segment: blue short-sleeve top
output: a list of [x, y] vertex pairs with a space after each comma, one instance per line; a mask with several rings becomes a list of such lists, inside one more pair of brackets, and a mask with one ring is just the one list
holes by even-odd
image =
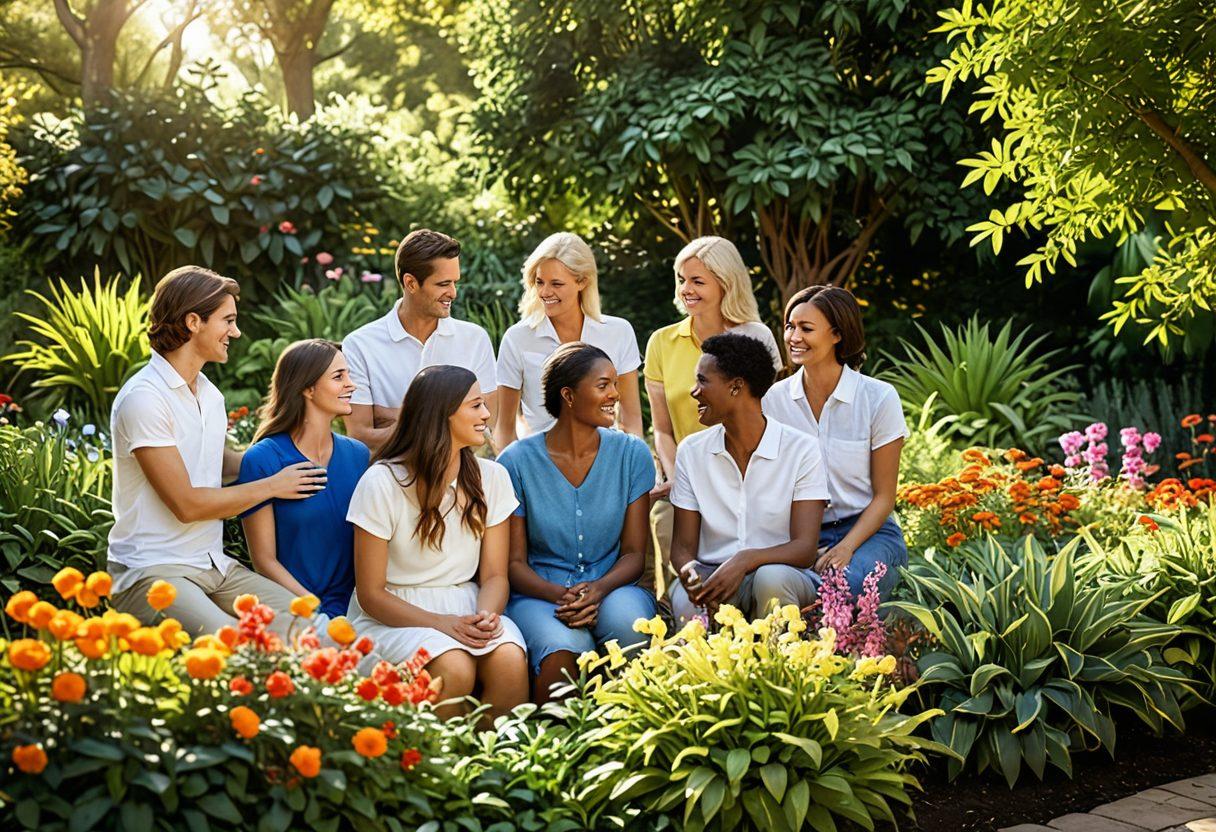
[[581, 486], [575, 488], [550, 459], [543, 434], [535, 434], [512, 444], [497, 458], [510, 474], [519, 504], [514, 514], [526, 518], [529, 564], [541, 578], [567, 586], [601, 578], [612, 568], [620, 554], [620, 539], [628, 505], [649, 492], [655, 485], [655, 468], [649, 448], [641, 439], [619, 431], [599, 428], [600, 446], [597, 455]]
[[[322, 491], [301, 500], [273, 499], [250, 509], [241, 516], [247, 516], [269, 505], [273, 506], [277, 559], [297, 581], [321, 600], [320, 610], [331, 616], [345, 615], [354, 586], [353, 527], [346, 518], [354, 488], [369, 465], [369, 450], [362, 442], [334, 433], [332, 455], [326, 466], [328, 482]], [[251, 446], [243, 456], [238, 483], [251, 482], [271, 476], [288, 466], [307, 460], [286, 432], [268, 436]]]

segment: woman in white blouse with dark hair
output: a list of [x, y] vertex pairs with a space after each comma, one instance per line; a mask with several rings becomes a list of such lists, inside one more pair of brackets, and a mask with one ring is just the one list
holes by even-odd
[[494, 433], [496, 449], [501, 452], [520, 435], [520, 414], [526, 435], [544, 433], [556, 422], [544, 408], [540, 377], [546, 360], [561, 344], [582, 341], [605, 351], [617, 372], [620, 401], [616, 424], [628, 433], [643, 437], [638, 372], [641, 360], [633, 327], [626, 319], [601, 314], [597, 282], [598, 274], [593, 252], [585, 241], [573, 233], [560, 232], [545, 238], [525, 261], [522, 278], [523, 292], [519, 306], [521, 320], [506, 331], [499, 347], [497, 370], [498, 384], [498, 415]]
[[863, 579], [881, 562], [888, 568], [879, 588], [884, 598], [898, 581], [897, 567], [907, 563], [907, 549], [903, 534], [893, 517], [901, 449], [907, 430], [898, 393], [891, 385], [858, 372], [864, 358], [864, 335], [859, 304], [851, 293], [840, 287], [814, 286], [796, 293], [785, 307], [784, 336], [791, 362], [800, 369], [793, 375], [774, 385], [763, 398], [764, 415], [817, 437], [823, 455], [831, 498], [820, 533], [820, 553], [814, 568], [819, 573], [832, 567], [843, 569], [854, 594], [860, 593]]

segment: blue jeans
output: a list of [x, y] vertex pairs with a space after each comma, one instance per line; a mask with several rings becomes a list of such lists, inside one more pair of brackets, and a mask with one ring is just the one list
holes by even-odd
[[[870, 574], [878, 563], [885, 563], [889, 569], [879, 584], [880, 597], [885, 601], [899, 581], [898, 567], [906, 566], [908, 561], [908, 551], [901, 529], [893, 518], [888, 518], [878, 530], [858, 547], [845, 570], [845, 575], [852, 593], [856, 596], [860, 594], [865, 577]], [[818, 545], [822, 548], [834, 546], [842, 540], [854, 526], [857, 517], [851, 517], [834, 525], [821, 528]]]
[[505, 614], [519, 627], [526, 641], [532, 673], [537, 674], [543, 660], [555, 652], [566, 651], [577, 655], [597, 649], [614, 638], [622, 648], [647, 641], [648, 637], [633, 631], [633, 623], [639, 618], [652, 618], [656, 612], [656, 602], [652, 593], [635, 585], [625, 585], [610, 592], [601, 603], [595, 625], [590, 628], [571, 629], [555, 617], [556, 605], [545, 600], [519, 595], [513, 596], [507, 606]]

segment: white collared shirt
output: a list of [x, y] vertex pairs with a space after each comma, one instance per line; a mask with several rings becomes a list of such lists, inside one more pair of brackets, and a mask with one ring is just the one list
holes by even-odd
[[[142, 447], [176, 447], [194, 487], [221, 488], [227, 421], [223, 395], [201, 372], [196, 379], [197, 397], [167, 359], [153, 351], [148, 363], [123, 385], [116, 397], [111, 416], [114, 473], [112, 502], [115, 521], [109, 536], [108, 561], [133, 569], [179, 564], [208, 570], [213, 564], [225, 574], [235, 563], [222, 550], [223, 521], [218, 519], [181, 523], [156, 493], [132, 452]], [[137, 577], [131, 571], [118, 576], [113, 591], [121, 592], [128, 576], [133, 581]]]
[[743, 477], [725, 446], [725, 427], [719, 424], [687, 437], [677, 448], [675, 482], [669, 499], [674, 507], [699, 512], [701, 519], [697, 561], [711, 565], [722, 564], [742, 549], [763, 548], [789, 543], [792, 504], [796, 501], [830, 499], [817, 440], [770, 418], [762, 437], [747, 466]]
[[418, 372], [428, 366], [453, 365], [466, 368], [476, 374], [482, 393], [488, 395], [497, 389], [493, 348], [487, 332], [475, 323], [449, 318], [440, 318], [436, 329], [424, 344], [405, 330], [398, 314], [400, 299], [386, 315], [354, 331], [343, 340], [342, 347], [352, 382], [358, 386], [352, 395], [351, 404], [400, 408], [406, 391]]
[[870, 465], [872, 451], [909, 435], [898, 394], [893, 386], [845, 366], [837, 386], [826, 402], [818, 420], [814, 417], [805, 394], [803, 369], [772, 386], [761, 402], [766, 415], [817, 438], [825, 461], [831, 502], [825, 514], [825, 523], [859, 515], [873, 500]]
[[[535, 327], [526, 321], [518, 322], [507, 330], [500, 345], [497, 368], [498, 384], [521, 391], [521, 406], [523, 418], [530, 433], [546, 432], [556, 421], [544, 408], [541, 379], [544, 362], [562, 344], [548, 317], [543, 317]], [[631, 323], [619, 317], [605, 316], [599, 321], [585, 314], [580, 340], [604, 350], [619, 376], [636, 370], [642, 364], [636, 338]]]

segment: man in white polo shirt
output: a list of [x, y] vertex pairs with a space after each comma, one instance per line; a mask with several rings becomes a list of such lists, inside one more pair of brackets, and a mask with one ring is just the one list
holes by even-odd
[[375, 450], [385, 443], [393, 432], [406, 390], [420, 369], [443, 364], [463, 367], [475, 373], [493, 421], [497, 396], [494, 351], [488, 334], [478, 325], [450, 317], [460, 278], [460, 242], [444, 234], [423, 228], [409, 233], [400, 243], [395, 256], [395, 271], [403, 296], [385, 316], [356, 330], [342, 341], [351, 380], [358, 386], [351, 399], [352, 411], [344, 420], [348, 434]]
[[225, 624], [236, 624], [232, 604], [240, 594], [252, 593], [280, 614], [273, 626], [283, 632], [290, 622], [286, 612], [295, 594], [242, 566], [222, 552], [223, 521], [272, 498], [301, 499], [324, 488], [325, 471], [306, 462], [291, 466], [266, 479], [226, 488], [221, 483], [239, 473], [241, 455], [226, 448], [227, 416], [221, 392], [200, 372], [206, 363], [227, 361], [229, 341], [241, 335], [236, 325], [237, 282], [200, 267], [186, 266], [168, 273], [156, 286], [149, 314], [150, 361], [121, 387], [111, 413], [114, 473], [112, 506], [116, 520], [109, 535], [108, 568], [114, 578], [113, 605], [151, 624], [157, 613], [146, 602], [147, 589], [157, 580], [166, 580], [177, 588], [177, 598], [166, 614], [178, 619], [189, 633], [213, 632]]
[[677, 448], [675, 481], [670, 497], [675, 513], [671, 562], [679, 577], [669, 594], [676, 621], [685, 622], [701, 611], [711, 615], [721, 603], [729, 603], [756, 617], [765, 613], [770, 603], [806, 605], [815, 598], [819, 577], [809, 570], [815, 561], [821, 520], [829, 495], [822, 458], [816, 439], [762, 415], [761, 400], [775, 379], [770, 352], [760, 340], [729, 332], [704, 340], [691, 394], [697, 403], [699, 419], [708, 429], [687, 437]]

